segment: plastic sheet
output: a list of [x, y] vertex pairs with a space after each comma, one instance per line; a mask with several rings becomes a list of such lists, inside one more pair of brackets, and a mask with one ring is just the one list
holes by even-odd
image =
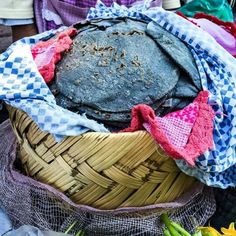
[[210, 15], [213, 15], [224, 21], [228, 21], [232, 22], [234, 21], [233, 16], [232, 10], [227, 0], [195, 0], [188, 3], [178, 10], [178, 11], [182, 12], [185, 16], [192, 17], [197, 13], [199, 12], [203, 12]]
[[54, 232], [52, 231], [41, 231], [37, 228], [32, 226], [25, 225], [16, 230], [14, 230], [5, 234], [5, 236], [37, 236], [66, 236], [64, 235], [70, 236], [67, 234]]

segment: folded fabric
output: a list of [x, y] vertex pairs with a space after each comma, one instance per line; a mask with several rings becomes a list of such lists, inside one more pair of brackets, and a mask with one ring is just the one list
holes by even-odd
[[40, 73], [44, 79], [46, 83], [50, 83], [53, 79], [56, 66], [56, 64], [60, 61], [62, 57], [62, 53], [69, 50], [73, 42], [71, 38], [72, 37], [76, 34], [76, 29], [72, 28], [69, 29], [64, 31], [60, 33], [54, 38], [50, 39], [46, 41], [40, 41], [35, 45], [33, 46], [31, 50], [33, 57], [34, 60]]
[[186, 43], [194, 57], [200, 74], [203, 89], [209, 91], [209, 104], [212, 104], [216, 115], [214, 119], [213, 148], [196, 159], [196, 165], [193, 169], [184, 161], [176, 160], [182, 171], [197, 178], [208, 185], [222, 188], [226, 188], [230, 186], [236, 187], [236, 80], [236, 60], [228, 53], [207, 33], [198, 27], [172, 12], [168, 12], [158, 7], [145, 10], [144, 8], [136, 7], [128, 9], [115, 4], [111, 7], [107, 7], [99, 1], [96, 8], [91, 8], [87, 19], [102, 18], [129, 17], [144, 20], [147, 22], [154, 22]]
[[226, 31], [231, 33], [235, 38], [236, 36], [236, 24], [233, 22], [231, 22], [223, 21], [218, 18], [214, 16], [203, 13], [196, 13], [194, 16], [195, 19], [203, 19], [201, 18], [207, 19], [212, 22], [220, 26], [226, 30]]
[[179, 9], [177, 10], [181, 12], [186, 16], [191, 17], [193, 17], [196, 13], [201, 12], [211, 15], [215, 16], [224, 21], [228, 21], [233, 22], [234, 20], [233, 13], [231, 8], [227, 0], [195, 0], [188, 3]]
[[[39, 32], [43, 32], [47, 30], [56, 29], [63, 25], [68, 26], [80, 21], [86, 19], [88, 11], [89, 11], [90, 7], [95, 7], [97, 0], [55, 0], [38, 0], [34, 2], [35, 17], [37, 25]], [[137, 4], [144, 4], [146, 0], [103, 0], [103, 2], [106, 6], [110, 6], [114, 2], [118, 3], [119, 5], [123, 5], [129, 7], [133, 6]], [[151, 2], [151, 6], [162, 6], [162, 0], [154, 0]]]
[[146, 105], [137, 105], [132, 110], [132, 117], [131, 126], [122, 132], [131, 132], [146, 128], [159, 145], [164, 149], [167, 154], [176, 159], [184, 159], [189, 165], [194, 166], [196, 158], [198, 157], [213, 146], [213, 124], [214, 112], [211, 107], [207, 104], [208, 98], [208, 92], [200, 92], [198, 96], [194, 101], [194, 102], [182, 110], [170, 113], [162, 118], [160, 117], [155, 117], [155, 114], [152, 108]]
[[57, 32], [48, 31], [42, 34], [20, 40], [10, 46], [6, 52], [0, 55], [0, 100], [4, 100], [8, 104], [24, 111], [38, 124], [41, 129], [54, 135], [58, 141], [67, 136], [75, 136], [91, 130], [103, 132], [108, 132], [108, 130], [102, 125], [93, 120], [88, 119], [86, 116], [77, 114], [64, 109], [56, 105], [55, 99], [39, 72], [35, 63], [34, 62], [31, 51], [31, 46], [34, 46], [38, 41], [47, 39], [55, 35]]
[[187, 18], [186, 16], [186, 19], [195, 24], [205, 31], [209, 33], [212, 37], [214, 37], [216, 41], [232, 55], [235, 57], [236, 55], [236, 24], [235, 24], [231, 22], [225, 22], [213, 16], [208, 15], [203, 13], [198, 13], [193, 17], [195, 18]]

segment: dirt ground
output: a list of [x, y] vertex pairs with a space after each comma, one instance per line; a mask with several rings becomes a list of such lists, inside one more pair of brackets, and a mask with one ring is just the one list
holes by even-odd
[[10, 45], [12, 41], [11, 34], [11, 28], [9, 27], [5, 27], [7, 26], [0, 25], [0, 53], [1, 53], [6, 50], [6, 48]]

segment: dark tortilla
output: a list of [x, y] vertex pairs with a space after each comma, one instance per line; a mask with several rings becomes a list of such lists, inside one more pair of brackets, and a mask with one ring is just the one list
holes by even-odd
[[80, 31], [75, 38], [72, 50], [64, 56], [62, 60], [57, 67], [56, 81], [52, 88], [55, 87], [60, 91], [56, 98], [59, 105], [76, 112], [85, 113], [92, 118], [113, 126], [123, 127], [127, 126], [130, 121], [130, 112], [133, 106], [140, 104], [146, 104], [152, 107], [158, 115], [163, 115], [173, 110], [181, 108], [191, 102], [197, 95], [201, 89], [200, 78], [195, 63], [187, 46], [177, 38], [153, 23], [148, 24], [127, 18], [112, 20], [101, 20], [83, 23], [77, 25]]

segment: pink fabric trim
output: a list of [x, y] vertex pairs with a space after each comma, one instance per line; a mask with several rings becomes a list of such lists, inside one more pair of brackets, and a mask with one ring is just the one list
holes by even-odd
[[183, 109], [179, 111], [170, 113], [165, 116], [167, 118], [168, 116], [168, 118], [172, 117], [173, 118], [177, 118], [182, 120], [188, 123], [193, 124], [194, 124], [195, 121], [198, 113], [199, 111], [199, 107], [197, 103], [192, 103]]
[[57, 63], [61, 60], [62, 56], [61, 54], [65, 51], [69, 50], [73, 42], [71, 38], [72, 37], [77, 33], [76, 29], [72, 28], [69, 29], [59, 34], [58, 34], [56, 38], [51, 39], [47, 41], [41, 41], [36, 44], [31, 50], [34, 60], [37, 66], [40, 73], [44, 79], [46, 83], [50, 83], [53, 80], [55, 71], [55, 67]]
[[[184, 147], [187, 143], [188, 140], [191, 133], [192, 128], [196, 120], [198, 114], [199, 108], [199, 107], [197, 103], [193, 103], [182, 109], [182, 110], [170, 113], [169, 114], [162, 118], [160, 117], [156, 117], [156, 118], [168, 139], [170, 143], [172, 143], [175, 147], [180, 148]], [[150, 131], [150, 129], [149, 125], [145, 123], [144, 126], [146, 129]]]
[[176, 159], [183, 159], [192, 166], [194, 166], [196, 158], [198, 157], [206, 151], [213, 147], [213, 119], [215, 114], [211, 106], [207, 104], [208, 98], [208, 91], [202, 91], [194, 101], [194, 105], [196, 103], [199, 109], [197, 113], [196, 119], [193, 125], [191, 133], [188, 138], [188, 141], [185, 146], [180, 148], [175, 146], [171, 141], [167, 133], [163, 130], [162, 126], [156, 117], [154, 112], [152, 108], [146, 105], [142, 104], [135, 106], [132, 110], [132, 115], [131, 126], [128, 128], [121, 131], [123, 132], [132, 132], [144, 129], [143, 123], [148, 123], [150, 129], [150, 133], [158, 144], [165, 150], [167, 154]]
[[[186, 145], [190, 135], [193, 125], [193, 124], [188, 123], [178, 118], [168, 117], [161, 118], [157, 117], [157, 121], [160, 125], [160, 127], [163, 131], [167, 137], [170, 143], [171, 143], [176, 147], [180, 148], [185, 146]], [[147, 129], [146, 130], [150, 132], [150, 127], [146, 122], [143, 126]]]

